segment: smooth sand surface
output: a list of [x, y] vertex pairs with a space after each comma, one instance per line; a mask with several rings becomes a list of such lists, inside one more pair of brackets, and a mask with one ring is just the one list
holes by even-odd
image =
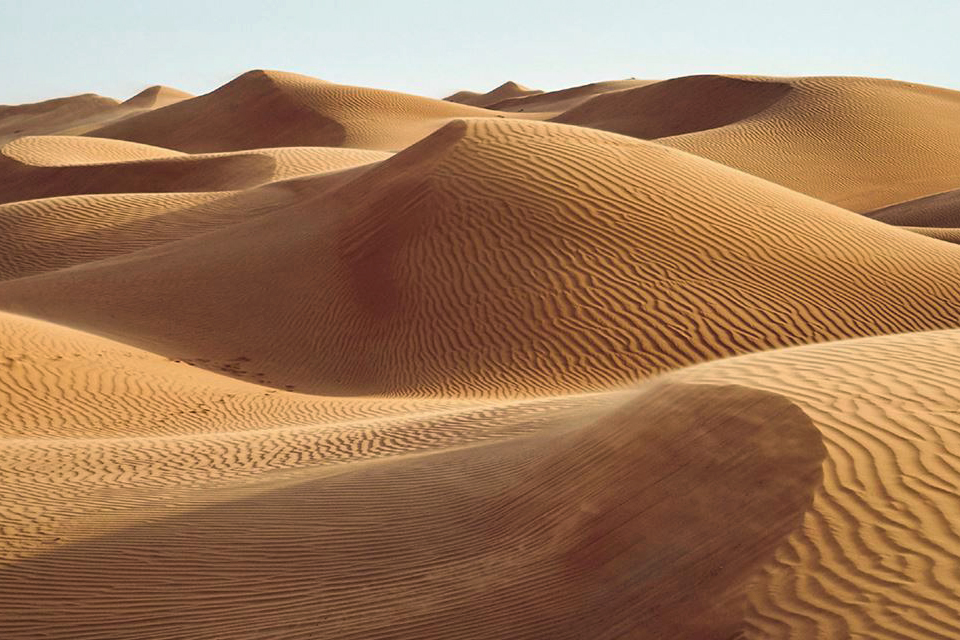
[[960, 636], [960, 381], [960, 238], [953, 214], [960, 185], [958, 92], [887, 80], [700, 75], [655, 82], [631, 79], [542, 93], [508, 82], [486, 94], [462, 92], [443, 100], [336, 84], [290, 73], [251, 71], [201, 97], [154, 85], [123, 103], [92, 94], [0, 109], [0, 636], [19, 640], [497, 638], [955, 638]]

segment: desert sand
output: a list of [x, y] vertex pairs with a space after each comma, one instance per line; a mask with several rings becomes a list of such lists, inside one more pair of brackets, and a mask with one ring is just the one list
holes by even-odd
[[408, 638], [957, 638], [960, 634], [960, 363], [960, 92], [890, 80], [702, 75], [662, 80], [613, 80], [547, 92], [506, 82], [487, 93], [463, 90], [441, 100], [257, 69], [199, 97], [156, 85], [123, 102], [90, 94], [0, 109], [0, 639]]

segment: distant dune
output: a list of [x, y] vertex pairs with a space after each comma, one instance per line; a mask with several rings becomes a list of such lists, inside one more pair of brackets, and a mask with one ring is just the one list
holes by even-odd
[[482, 94], [469, 91], [461, 91], [449, 96], [445, 100], [468, 105], [488, 108], [507, 100], [514, 100], [544, 93], [540, 90], [527, 88], [512, 81], [507, 81], [489, 92]]
[[699, 75], [655, 81], [630, 78], [546, 92], [507, 82], [485, 94], [463, 90], [443, 100], [333, 83], [291, 73], [253, 70], [198, 98], [157, 84], [122, 102], [91, 94], [0, 108], [0, 637], [21, 640], [587, 639], [960, 638], [960, 195], [960, 92], [890, 80]]
[[957, 326], [960, 321], [960, 254], [956, 247], [875, 222], [717, 164], [652, 143], [565, 125], [487, 119], [456, 122], [331, 192], [300, 198], [267, 216], [208, 235], [76, 269], [0, 285], [6, 307], [124, 339], [176, 358], [204, 358], [213, 368], [242, 352], [273, 380], [315, 392], [342, 394], [524, 394], [609, 388], [690, 363], [749, 351], [842, 338]]
[[712, 159], [834, 204], [861, 212], [950, 189], [960, 184], [960, 147], [955, 143], [960, 137], [960, 92], [915, 84], [867, 78], [829, 78], [771, 78], [764, 81], [790, 85], [792, 92], [750, 118], [718, 128], [661, 139], [661, 143]]
[[486, 116], [488, 112], [472, 107], [394, 92], [333, 84], [297, 74], [258, 70], [246, 73], [213, 92], [152, 112], [142, 114], [90, 132], [91, 136], [135, 141], [190, 152], [212, 152], [286, 146], [326, 146], [389, 150], [400, 149], [431, 133], [452, 118]]

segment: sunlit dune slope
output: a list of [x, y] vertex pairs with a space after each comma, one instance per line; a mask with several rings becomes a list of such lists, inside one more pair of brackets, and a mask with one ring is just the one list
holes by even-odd
[[[780, 397], [739, 387], [655, 386], [612, 404], [616, 408], [554, 426], [522, 439], [336, 467], [320, 467], [217, 487], [155, 488], [167, 501], [154, 509], [140, 508], [124, 527], [104, 527], [97, 538], [52, 541], [43, 552], [7, 563], [0, 575], [0, 633], [17, 638], [177, 637], [300, 638], [306, 630], [314, 638], [514, 638], [729, 637], [739, 628], [741, 587], [798, 523], [820, 478], [823, 444], [807, 416]], [[137, 500], [136, 482], [107, 494], [108, 501]]]
[[955, 246], [879, 223], [695, 156], [652, 143], [578, 127], [496, 119], [457, 122], [336, 189], [312, 197], [306, 184], [298, 204], [216, 232], [83, 267], [2, 283], [0, 301], [4, 307], [109, 335], [176, 358], [204, 358], [214, 370], [243, 352], [276, 385], [332, 394], [541, 394], [568, 390], [609, 388], [690, 363], [769, 348], [857, 336], [959, 326], [960, 318], [960, 254]]
[[810, 416], [823, 435], [828, 449], [823, 489], [817, 492], [812, 511], [750, 592], [749, 638], [846, 638], [911, 639], [960, 637], [960, 520], [960, 383], [960, 331], [952, 330], [879, 337], [756, 354], [693, 367], [669, 376], [670, 380], [744, 385], [790, 397]]
[[441, 127], [452, 118], [488, 116], [488, 111], [464, 105], [388, 91], [333, 84], [298, 74], [270, 71], [250, 71], [208, 94], [136, 116], [91, 132], [92, 136], [130, 140], [190, 152], [211, 152], [287, 146], [324, 146], [390, 150], [403, 148]]
[[[860, 212], [951, 189], [960, 183], [960, 92], [921, 85], [880, 79], [841, 77], [810, 77], [751, 79], [790, 86], [790, 92], [753, 116], [718, 128], [665, 138], [660, 142], [728, 165], [845, 208]], [[724, 112], [723, 100], [707, 100], [699, 113]]]

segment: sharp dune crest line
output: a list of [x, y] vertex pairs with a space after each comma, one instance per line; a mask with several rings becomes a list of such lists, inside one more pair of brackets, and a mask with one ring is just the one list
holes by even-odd
[[155, 84], [123, 102], [91, 94], [0, 108], [0, 640], [278, 640], [807, 639], [955, 640], [960, 634], [960, 310], [960, 92], [890, 80], [709, 75], [599, 82], [546, 92], [507, 82], [486, 93], [461, 91], [443, 100], [329, 82], [298, 74], [255, 69], [200, 97]]

